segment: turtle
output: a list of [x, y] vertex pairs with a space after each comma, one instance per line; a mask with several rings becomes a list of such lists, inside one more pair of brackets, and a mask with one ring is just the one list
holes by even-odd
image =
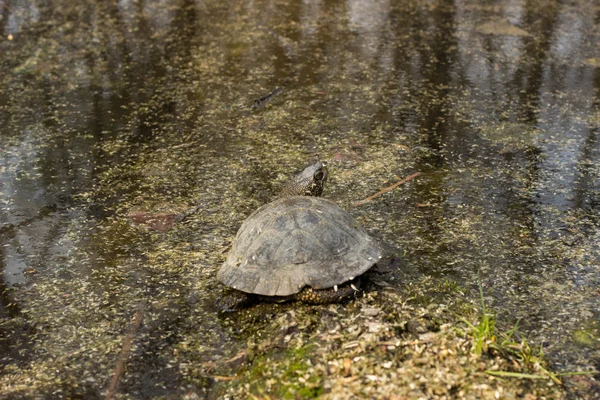
[[273, 201], [257, 209], [241, 225], [225, 261], [217, 273], [217, 279], [224, 285], [234, 289], [217, 301], [218, 308], [225, 311], [239, 309], [259, 299], [277, 302], [296, 300], [310, 304], [323, 304], [341, 301], [354, 295], [360, 284], [359, 277], [376, 264], [383, 257], [383, 251], [378, 241], [365, 232], [349, 213], [332, 201], [320, 197], [328, 176], [326, 162], [319, 161], [310, 165], [286, 183]]

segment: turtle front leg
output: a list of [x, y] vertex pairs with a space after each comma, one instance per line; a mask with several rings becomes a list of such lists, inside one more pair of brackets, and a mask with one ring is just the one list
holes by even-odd
[[339, 302], [348, 298], [354, 296], [360, 286], [360, 281], [356, 279], [336, 288], [322, 289], [314, 289], [310, 287], [305, 287], [302, 291], [295, 295], [296, 300], [309, 304], [326, 304]]
[[248, 306], [254, 302], [255, 296], [241, 291], [235, 290], [231, 290], [230, 292], [225, 294], [220, 298], [215, 301], [215, 305], [220, 311], [225, 312], [230, 312], [234, 311], [239, 310]]

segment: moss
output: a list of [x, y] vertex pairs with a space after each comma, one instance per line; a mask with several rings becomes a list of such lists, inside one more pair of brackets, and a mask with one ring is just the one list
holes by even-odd
[[600, 349], [600, 322], [597, 320], [591, 321], [587, 324], [581, 329], [576, 330], [573, 334], [573, 338], [576, 344], [586, 347], [591, 348]]
[[[250, 385], [252, 393], [274, 395], [278, 398], [292, 399], [299, 398], [316, 398], [323, 393], [321, 377], [315, 373], [313, 355], [315, 348], [315, 344], [307, 344], [280, 352], [270, 352], [269, 356], [259, 356], [251, 361], [251, 365], [246, 371], [242, 370], [240, 374], [248, 374], [248, 380], [255, 383]], [[275, 364], [279, 370], [276, 381], [265, 382], [269, 374], [267, 370], [272, 370]]]
[[583, 346], [592, 346], [594, 343], [594, 338], [593, 333], [585, 330], [578, 330], [573, 333], [573, 338], [575, 342]]

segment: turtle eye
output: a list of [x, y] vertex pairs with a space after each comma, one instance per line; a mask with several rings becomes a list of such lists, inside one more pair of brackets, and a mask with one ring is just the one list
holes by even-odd
[[314, 176], [314, 180], [319, 181], [323, 179], [324, 175], [325, 174], [321, 171], [318, 171]]

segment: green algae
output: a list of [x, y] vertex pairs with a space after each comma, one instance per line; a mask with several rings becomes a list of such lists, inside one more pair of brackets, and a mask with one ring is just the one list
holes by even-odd
[[[270, 357], [263, 355], [252, 360], [252, 367], [246, 371], [242, 370], [241, 374], [248, 373], [244, 378], [249, 384], [243, 384], [243, 390], [262, 395], [268, 393], [279, 398], [293, 399], [298, 398], [317, 398], [324, 393], [321, 384], [322, 377], [314, 370], [312, 356], [315, 350], [315, 344], [308, 344], [296, 348], [288, 349], [280, 354], [269, 353]], [[282, 369], [276, 373], [276, 378], [272, 378], [273, 370]]]
[[597, 321], [592, 321], [588, 324], [582, 329], [576, 330], [573, 334], [573, 338], [576, 344], [580, 345], [580, 346], [599, 349], [600, 347], [600, 323]]

